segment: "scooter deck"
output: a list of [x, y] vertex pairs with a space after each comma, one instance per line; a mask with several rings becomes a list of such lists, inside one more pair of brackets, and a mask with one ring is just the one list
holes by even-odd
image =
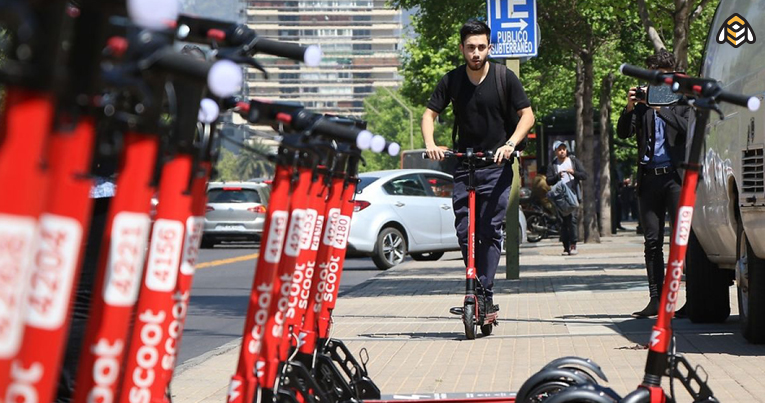
[[[491, 312], [493, 313], [486, 314], [486, 317], [483, 323], [484, 324], [492, 323], [497, 322], [498, 314], [498, 312]], [[460, 316], [463, 315], [464, 311], [464, 307], [460, 306], [458, 307], [451, 307], [449, 311], [450, 311], [451, 314]]]
[[[463, 397], [451, 397], [447, 394], [441, 394], [437, 393], [433, 394], [402, 394], [400, 399], [396, 398], [387, 400], [364, 400], [363, 403], [420, 403], [432, 401], [436, 401], [446, 403], [512, 403], [516, 402], [515, 393], [501, 392], [503, 393], [465, 393]], [[503, 395], [501, 396], [485, 396], [487, 395]], [[482, 395], [487, 397], [481, 397]]]

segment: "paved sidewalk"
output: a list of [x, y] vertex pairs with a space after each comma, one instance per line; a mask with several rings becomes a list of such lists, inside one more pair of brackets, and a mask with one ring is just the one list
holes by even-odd
[[[362, 348], [369, 350], [369, 374], [385, 395], [423, 393], [490, 392], [517, 391], [525, 380], [548, 362], [559, 357], [572, 355], [590, 358], [601, 365], [609, 380], [607, 385], [624, 395], [641, 382], [647, 353], [644, 347], [654, 321], [630, 318], [630, 313], [642, 308], [647, 301], [647, 283], [643, 266], [642, 237], [630, 232], [603, 239], [601, 244], [579, 244], [579, 256], [560, 256], [561, 244], [549, 240], [523, 246], [521, 250], [521, 280], [505, 280], [502, 266], [495, 285], [495, 303], [500, 304], [500, 327], [495, 327], [493, 336], [466, 341], [460, 317], [449, 314], [448, 307], [461, 305], [464, 282], [464, 267], [458, 253], [448, 253], [437, 262], [407, 262], [379, 275], [355, 288], [339, 299], [334, 316], [334, 337], [342, 339], [355, 354]], [[731, 287], [732, 314], [726, 323], [718, 325], [693, 325], [686, 319], [674, 321], [678, 351], [683, 352], [692, 364], [704, 366], [715, 395], [723, 402], [765, 402], [765, 346], [753, 346], [745, 342], [739, 330], [735, 287]], [[229, 378], [235, 370], [238, 354], [238, 343], [231, 344], [185, 363], [179, 369], [172, 385], [175, 403], [224, 402]], [[675, 386], [679, 402], [692, 401], [678, 381]]]

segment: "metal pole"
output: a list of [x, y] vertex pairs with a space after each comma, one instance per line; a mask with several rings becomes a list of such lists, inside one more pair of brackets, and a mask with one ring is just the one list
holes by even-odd
[[370, 103], [366, 101], [366, 99], [365, 98], [364, 102], [375, 114], [380, 115], [380, 111], [376, 108]]
[[[506, 279], [520, 279], [519, 266], [519, 241], [520, 237], [519, 230], [519, 209], [520, 187], [520, 162], [519, 158], [514, 158], [512, 165], [513, 177], [506, 216], [506, 238], [505, 242], [506, 254]], [[506, 59], [506, 66], [516, 74], [520, 78], [520, 63], [518, 59]]]
[[405, 104], [401, 99], [397, 97], [391, 89], [387, 87], [381, 87], [387, 91], [396, 102], [400, 105], [409, 113], [410, 121], [410, 149], [413, 150], [414, 148], [413, 137], [414, 139], [413, 132], [413, 113], [411, 109], [407, 106]]

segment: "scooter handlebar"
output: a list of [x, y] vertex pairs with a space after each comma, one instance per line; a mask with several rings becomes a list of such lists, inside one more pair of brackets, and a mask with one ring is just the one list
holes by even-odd
[[[469, 153], [455, 152], [451, 150], [444, 150], [444, 158], [462, 158], [467, 159], [471, 158], [481, 160], [492, 160], [494, 157], [494, 152], [490, 150], [485, 152], [477, 152]], [[423, 152], [421, 155], [423, 159], [430, 159], [426, 152]]]
[[155, 63], [157, 67], [167, 72], [185, 76], [192, 79], [205, 81], [214, 63], [198, 59], [193, 56], [178, 53], [171, 48], [173, 47], [168, 47], [158, 52]]
[[644, 69], [631, 65], [625, 63], [620, 66], [619, 71], [624, 75], [640, 79], [645, 81], [652, 85], [657, 85], [665, 83], [662, 79], [662, 72], [657, 70], [650, 70]]
[[272, 125], [280, 123], [293, 130], [300, 131], [309, 131], [313, 134], [326, 136], [341, 142], [352, 144], [362, 150], [370, 149], [374, 152], [386, 152], [392, 156], [397, 155], [401, 147], [396, 143], [386, 141], [382, 136], [376, 135], [365, 129], [354, 124], [347, 124], [339, 123], [336, 118], [326, 116], [305, 110], [300, 104], [264, 101], [253, 99], [248, 102], [244, 102], [234, 98], [224, 99], [224, 106], [229, 107], [237, 107], [240, 114], [251, 123]]
[[304, 62], [307, 66], [314, 67], [318, 66], [321, 62], [322, 56], [321, 50], [316, 45], [311, 45], [307, 47], [292, 43], [288, 43], [262, 38], [256, 38], [252, 45], [252, 49], [256, 51], [276, 56]]
[[177, 34], [180, 40], [199, 43], [210, 43], [215, 42], [224, 47], [235, 47], [246, 46], [245, 52], [250, 55], [259, 52], [300, 61], [309, 66], [318, 66], [321, 60], [321, 52], [318, 46], [312, 45], [307, 47], [292, 43], [287, 43], [258, 37], [255, 31], [243, 24], [226, 21], [193, 17], [186, 15], [181, 15], [178, 19], [178, 27]]
[[294, 128], [298, 130], [310, 129], [312, 133], [332, 138], [344, 142], [354, 144], [360, 149], [364, 150], [371, 148], [374, 135], [367, 130], [348, 125], [333, 122], [322, 116], [303, 110], [302, 110], [284, 123], [289, 123]]
[[717, 98], [717, 99], [747, 108], [751, 111], [757, 111], [761, 105], [760, 99], [754, 96], [747, 96], [742, 94], [738, 94], [725, 91], [721, 91]]
[[711, 97], [718, 101], [721, 101], [748, 108], [751, 112], [759, 109], [761, 101], [757, 97], [734, 93], [723, 90], [718, 82], [714, 79], [690, 77], [682, 73], [668, 73], [657, 70], [648, 70], [640, 68], [627, 64], [620, 65], [620, 72], [625, 75], [637, 78], [645, 81], [652, 85], [670, 85], [673, 92], [682, 94], [691, 97]]

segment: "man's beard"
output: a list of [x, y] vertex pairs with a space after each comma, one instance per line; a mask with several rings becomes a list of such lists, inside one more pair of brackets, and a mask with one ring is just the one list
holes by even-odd
[[467, 67], [474, 71], [479, 71], [483, 69], [487, 61], [487, 59], [482, 59], [479, 64], [478, 67], [473, 67], [474, 62], [472, 60], [468, 60]]

